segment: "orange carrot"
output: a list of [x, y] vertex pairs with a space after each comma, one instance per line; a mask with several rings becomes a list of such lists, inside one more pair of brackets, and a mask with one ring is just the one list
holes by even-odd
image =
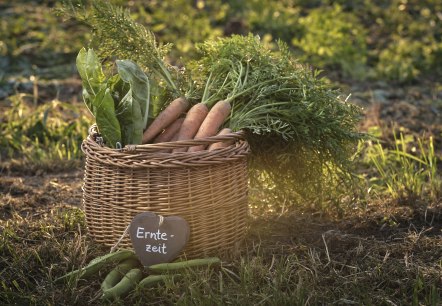
[[[159, 150], [156, 152], [163, 153], [172, 153], [173, 150], [171, 149], [161, 149], [163, 150]], [[174, 133], [176, 134], [174, 135], [173, 136], [169, 141], [169, 142], [173, 142], [177, 140], [178, 136], [178, 133]]]
[[184, 120], [184, 118], [180, 118], [176, 120], [171, 124], [160, 134], [154, 139], [153, 143], [156, 143], [167, 142], [171, 141], [173, 137], [177, 134]]
[[147, 143], [153, 139], [164, 129], [177, 119], [181, 114], [187, 110], [189, 103], [185, 98], [180, 97], [171, 102], [155, 119], [150, 125], [144, 132], [143, 136], [142, 143]]
[[[219, 129], [229, 115], [231, 110], [231, 106], [229, 102], [224, 100], [220, 100], [211, 109], [201, 125], [194, 139], [202, 138], [206, 137], [215, 136]], [[188, 152], [192, 152], [204, 150], [205, 146], [203, 144], [198, 146], [190, 147]]]
[[[179, 130], [177, 140], [186, 140], [193, 139], [196, 134], [202, 123], [205, 119], [209, 111], [207, 106], [203, 103], [199, 103], [191, 107], [187, 114], [185, 119]], [[182, 148], [177, 148], [172, 151], [174, 152], [184, 152], [188, 149], [184, 147]]]
[[[208, 148], [209, 152], [210, 151], [227, 147], [232, 144], [233, 144], [233, 141], [222, 141], [211, 144]], [[231, 133], [233, 131], [229, 128], [224, 128], [216, 135], [223, 135]]]
[[172, 138], [170, 141], [171, 142], [173, 142], [178, 140], [178, 133], [176, 133]]

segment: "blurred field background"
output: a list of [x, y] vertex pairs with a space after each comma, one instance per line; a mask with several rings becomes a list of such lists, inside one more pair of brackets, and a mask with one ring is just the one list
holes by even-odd
[[[277, 38], [287, 42], [300, 61], [322, 71], [322, 76], [365, 110], [359, 129], [375, 136], [372, 140], [361, 142], [355, 150], [353, 174], [347, 179], [333, 178], [321, 187], [322, 192], [304, 197], [290, 192], [290, 180], [279, 186], [251, 185], [249, 233], [239, 257], [226, 262], [224, 269], [186, 275], [183, 282], [136, 292], [120, 303], [143, 304], [146, 300], [159, 304], [237, 304], [294, 305], [339, 304], [394, 305], [441, 305], [442, 298], [442, 2], [435, 0], [352, 1], [300, 0], [178, 1], [110, 1], [130, 9], [135, 19], [153, 31], [161, 43], [174, 43], [169, 62], [179, 66], [195, 56], [194, 44], [211, 38], [251, 32], [261, 37], [271, 48]], [[5, 304], [99, 304], [97, 296], [100, 280], [72, 287], [58, 287], [52, 284], [52, 279], [88, 261], [106, 250], [90, 241], [80, 207], [83, 158], [80, 146], [92, 121], [82, 101], [80, 80], [75, 69], [75, 57], [82, 46], [90, 46], [90, 28], [57, 14], [59, 1], [0, 1], [0, 303]]]

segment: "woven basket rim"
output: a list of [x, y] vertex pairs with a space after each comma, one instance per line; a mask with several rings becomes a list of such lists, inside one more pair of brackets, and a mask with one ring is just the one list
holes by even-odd
[[[194, 167], [205, 166], [219, 164], [247, 157], [251, 151], [248, 143], [244, 138], [244, 132], [242, 131], [219, 136], [215, 136], [193, 140], [169, 142], [153, 144], [133, 145], [129, 145], [119, 149], [114, 149], [104, 146], [96, 140], [98, 135], [91, 127], [89, 135], [82, 143], [81, 148], [86, 157], [90, 159], [95, 160], [101, 164], [125, 168], [177, 168], [189, 166]], [[164, 152], [167, 150], [198, 145], [206, 145], [222, 141], [233, 143], [223, 148], [210, 151], [208, 150], [203, 150], [195, 152]]]
[[[90, 145], [99, 147], [102, 152], [108, 151], [111, 154], [116, 152], [123, 153], [157, 152], [161, 150], [180, 148], [186, 148], [199, 145], [209, 145], [218, 142], [237, 142], [245, 139], [246, 132], [242, 131], [233, 132], [222, 135], [219, 135], [196, 139], [166, 142], [150, 144], [127, 145], [121, 148], [111, 148], [103, 145], [96, 139], [100, 136], [96, 125], [96, 123], [89, 128], [89, 135], [84, 141], [88, 141]], [[179, 154], [183, 152], [177, 152], [169, 154]]]

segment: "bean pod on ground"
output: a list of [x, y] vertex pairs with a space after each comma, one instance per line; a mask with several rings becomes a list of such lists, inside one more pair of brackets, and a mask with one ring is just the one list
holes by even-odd
[[132, 269], [140, 266], [140, 261], [135, 258], [130, 258], [125, 260], [120, 263], [112, 270], [107, 275], [102, 283], [101, 287], [102, 291], [108, 290], [109, 289], [115, 286], [124, 276], [127, 273]]
[[122, 261], [122, 260], [133, 257], [135, 256], [134, 252], [130, 250], [121, 250], [101, 256], [94, 259], [85, 267], [68, 273], [63, 276], [56, 279], [55, 282], [60, 282], [65, 280], [70, 281], [74, 279], [83, 279], [95, 274], [103, 267], [108, 264]]
[[114, 286], [108, 289], [103, 291], [102, 299], [108, 300], [112, 300], [114, 299], [123, 297], [132, 291], [138, 284], [141, 280], [143, 276], [141, 269], [135, 268], [127, 272], [121, 280]]
[[212, 258], [196, 259], [176, 262], [170, 263], [163, 263], [150, 266], [148, 268], [151, 272], [159, 274], [167, 272], [179, 270], [188, 268], [208, 266], [217, 265], [221, 264], [221, 260], [216, 257], [210, 257]]

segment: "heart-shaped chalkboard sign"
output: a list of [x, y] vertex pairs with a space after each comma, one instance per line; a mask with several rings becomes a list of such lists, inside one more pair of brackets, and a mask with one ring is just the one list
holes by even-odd
[[134, 217], [130, 225], [130, 236], [133, 247], [138, 258], [144, 266], [149, 266], [154, 264], [170, 262], [177, 257], [184, 248], [190, 236], [190, 229], [187, 221], [180, 217], [176, 216], [165, 217], [159, 216], [151, 212], [143, 212]]

